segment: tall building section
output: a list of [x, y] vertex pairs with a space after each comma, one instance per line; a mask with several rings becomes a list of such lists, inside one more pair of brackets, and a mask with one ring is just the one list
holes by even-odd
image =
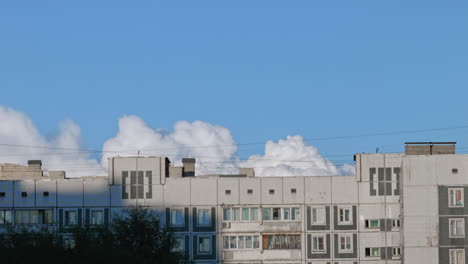
[[109, 224], [114, 214], [133, 206], [148, 207], [158, 212], [162, 221], [176, 232], [187, 263], [227, 263], [352, 264], [359, 263], [374, 264], [421, 263], [460, 264], [465, 262], [467, 252], [465, 238], [468, 221], [468, 212], [465, 208], [467, 191], [468, 156], [455, 154], [454, 143], [407, 143], [405, 153], [355, 154], [356, 174], [351, 176], [256, 177], [253, 169], [241, 168], [238, 175], [195, 175], [196, 160], [192, 158], [183, 159], [183, 166], [173, 166], [167, 157], [115, 157], [109, 159], [109, 175], [105, 177], [66, 178], [63, 172], [42, 173], [40, 161], [30, 161], [28, 166], [5, 164], [0, 166], [0, 229], [10, 225], [51, 225], [66, 236], [74, 226], [96, 226]]

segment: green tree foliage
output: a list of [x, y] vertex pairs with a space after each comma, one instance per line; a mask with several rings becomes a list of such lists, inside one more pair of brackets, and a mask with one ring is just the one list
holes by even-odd
[[178, 263], [182, 256], [179, 252], [173, 250], [178, 247], [174, 233], [166, 227], [161, 225], [160, 221], [153, 211], [139, 207], [125, 210], [122, 214], [114, 215], [112, 223], [107, 227], [100, 228], [78, 227], [67, 236], [55, 232], [51, 229], [44, 228], [39, 230], [32, 228], [8, 228], [5, 233], [0, 235], [0, 256], [2, 256], [2, 263], [33, 263], [38, 261], [46, 263], [112, 263], [167, 264]]

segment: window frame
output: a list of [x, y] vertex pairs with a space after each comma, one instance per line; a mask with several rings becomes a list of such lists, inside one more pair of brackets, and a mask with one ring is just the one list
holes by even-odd
[[[465, 219], [463, 218], [449, 218], [449, 238], [465, 238]], [[452, 222], [461, 222], [462, 224], [462, 226], [463, 234], [457, 235], [459, 234], [453, 234], [452, 230], [453, 231], [454, 230], [452, 224]]]
[[[262, 220], [268, 222], [276, 222], [280, 221], [289, 222], [298, 222], [302, 220], [301, 209], [301, 207], [263, 207], [261, 208], [262, 216]], [[278, 219], [274, 219], [275, 213], [277, 212], [278, 214]], [[264, 212], [268, 212], [269, 219], [265, 218], [266, 213]], [[287, 212], [288, 217], [286, 220], [285, 214]]]
[[[197, 238], [197, 254], [200, 255], [211, 255], [213, 251], [212, 244], [212, 236], [210, 235], [199, 235]], [[204, 252], [206, 251], [201, 252], [200, 249], [200, 240], [203, 239], [209, 239], [209, 253], [208, 251]]]
[[[211, 208], [197, 208], [197, 214], [196, 225], [199, 227], [210, 227], [212, 224], [212, 215]], [[199, 212], [202, 211], [207, 211], [208, 213], [208, 223], [200, 223], [200, 216]]]
[[[464, 207], [464, 188], [460, 187], [449, 187], [448, 190], [448, 203], [449, 208], [460, 208]], [[456, 192], [459, 191], [461, 192], [461, 205], [457, 205], [455, 199], [455, 203], [453, 204], [452, 205], [451, 191], [453, 191], [455, 192], [454, 197], [456, 199]]]
[[[369, 248], [365, 248], [365, 257], [372, 258], [380, 258], [381, 256], [381, 251], [379, 247], [367, 247]], [[373, 249], [376, 249], [378, 251], [378, 255], [371, 254], [373, 253]], [[366, 255], [366, 250], [369, 249], [369, 255]]]
[[[380, 219], [365, 219], [366, 222], [367, 220], [369, 225], [367, 227], [365, 222], [365, 229], [380, 229]], [[377, 226], [372, 226], [371, 223], [373, 221], [377, 221]]]
[[[105, 210], [103, 209], [90, 209], [90, 214], [89, 218], [90, 216], [89, 222], [90, 226], [96, 227], [103, 226], [104, 226], [105, 222]], [[94, 224], [92, 223], [93, 215], [94, 212], [101, 212], [102, 214], [102, 223], [100, 224]]]
[[[63, 226], [66, 227], [74, 227], [78, 226], [79, 222], [78, 215], [78, 209], [64, 209], [63, 212]], [[75, 216], [76, 222], [75, 224], [68, 224], [67, 221], [67, 213], [71, 213], [69, 212], [74, 212], [76, 217]]]
[[[326, 207], [324, 206], [319, 206], [321, 207], [316, 206], [315, 207], [311, 207], [311, 225], [325, 225], [326, 223]], [[322, 210], [323, 212], [322, 217], [322, 221], [318, 221], [318, 214], [316, 212], [314, 215], [314, 209], [317, 212], [318, 210]], [[314, 216], [317, 214], [317, 218], [316, 216], [317, 221], [314, 221]]]
[[[352, 225], [353, 223], [353, 207], [351, 206], [338, 206], [337, 213], [338, 211], [338, 216], [337, 214], [338, 220], [338, 225]], [[345, 210], [349, 210], [349, 221], [345, 221], [345, 215], [346, 217]], [[343, 211], [343, 222], [341, 219], [341, 211]]]
[[[172, 227], [184, 227], [185, 225], [185, 221], [186, 217], [185, 212], [185, 208], [170, 208], [169, 212], [170, 216], [169, 217], [169, 225]], [[176, 212], [180, 210], [182, 213], [182, 219], [181, 224], [177, 223], [173, 224], [173, 213], [171, 212], [175, 211]], [[177, 220], [177, 217], [176, 218]]]
[[[0, 225], [11, 225], [15, 224], [14, 213], [14, 211], [12, 210], [0, 210], [0, 214], [3, 214], [3, 223], [0, 223]], [[5, 221], [7, 220], [7, 212], [9, 212], [9, 222]]]
[[[324, 234], [312, 234], [311, 237], [311, 241], [312, 243], [311, 248], [312, 254], [326, 254], [327, 252], [327, 244], [326, 235]], [[323, 240], [323, 250], [321, 250], [318, 248], [319, 244], [320, 246], [318, 238], [319, 239], [322, 238]], [[314, 248], [315, 244], [314, 238], [316, 238], [318, 244], [317, 249]]]
[[[464, 264], [465, 262], [465, 249], [462, 249], [458, 248], [456, 249], [449, 249], [449, 264]], [[459, 261], [453, 262], [452, 260], [452, 256], [453, 252], [458, 252], [456, 251], [462, 252], [462, 254], [463, 258], [462, 263], [456, 263]]]
[[400, 258], [401, 256], [401, 247], [393, 247], [392, 250], [392, 258]]
[[[341, 253], [352, 253], [354, 252], [353, 245], [354, 247], [353, 234], [339, 234], [338, 237], [338, 252]], [[345, 249], [342, 249], [342, 238], [346, 239], [345, 240]], [[346, 249], [347, 242], [347, 238], [349, 239], [350, 249]]]

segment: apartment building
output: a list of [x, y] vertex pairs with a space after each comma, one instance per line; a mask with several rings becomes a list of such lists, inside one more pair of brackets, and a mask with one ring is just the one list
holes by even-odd
[[183, 159], [183, 166], [172, 166], [167, 157], [114, 157], [109, 159], [109, 175], [105, 177], [66, 178], [64, 172], [49, 172], [44, 176], [40, 161], [29, 161], [28, 166], [6, 164], [0, 165], [0, 228], [9, 225], [49, 225], [66, 235], [73, 226], [104, 226], [112, 221], [112, 216], [125, 208], [138, 205], [150, 208], [158, 212], [163, 222], [176, 232], [180, 242], [180, 250], [184, 252], [188, 263], [232, 263], [347, 264], [364, 263], [368, 264], [427, 263], [456, 264], [465, 263], [468, 242], [464, 242], [468, 213], [464, 201], [468, 194], [468, 155], [455, 155], [455, 143], [444, 143], [407, 143], [405, 153], [355, 154], [356, 174], [352, 176], [256, 177], [253, 169], [241, 168], [238, 175], [195, 175], [195, 159]]

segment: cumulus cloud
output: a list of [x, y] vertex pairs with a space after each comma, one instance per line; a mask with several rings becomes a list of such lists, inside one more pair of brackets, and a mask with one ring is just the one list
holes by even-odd
[[265, 146], [265, 155], [252, 155], [245, 161], [241, 162], [242, 167], [253, 167], [257, 176], [314, 176], [339, 175], [343, 173], [350, 175], [354, 166], [350, 165], [345, 168], [339, 168], [327, 159], [320, 155], [318, 149], [313, 146], [307, 144], [302, 136], [289, 136], [284, 140], [279, 140], [278, 142], [268, 141]]
[[12, 163], [26, 165], [28, 159], [39, 159], [43, 161], [43, 167], [52, 170], [67, 170], [67, 176], [73, 177], [81, 176], [105, 175], [107, 171], [94, 159], [89, 157], [89, 153], [75, 150], [83, 148], [79, 125], [70, 120], [61, 122], [55, 136], [49, 139], [42, 136], [30, 118], [25, 114], [10, 108], [0, 107], [0, 144], [0, 163]]
[[103, 166], [107, 166], [107, 157], [116, 155], [125, 156], [136, 156], [135, 150], [139, 150], [141, 155], [155, 155], [168, 156], [175, 164], [180, 163], [181, 158], [186, 157], [193, 157], [197, 158], [196, 167], [197, 174], [228, 173], [236, 173], [239, 160], [236, 154], [237, 148], [236, 144], [229, 130], [223, 127], [199, 121], [190, 122], [184, 121], [180, 121], [175, 124], [172, 132], [159, 129], [154, 129], [150, 127], [140, 118], [136, 116], [124, 116], [119, 121], [119, 130], [116, 136], [107, 140], [103, 146], [103, 154], [101, 162]]
[[[317, 148], [308, 144], [301, 136], [290, 136], [277, 142], [269, 141], [265, 144], [265, 150], [263, 155], [252, 155], [246, 160], [241, 160], [237, 154], [237, 146], [229, 130], [224, 127], [200, 121], [189, 122], [185, 121], [179, 121], [169, 130], [151, 128], [143, 119], [132, 115], [119, 118], [119, 129], [116, 135], [105, 141], [102, 148], [101, 160], [91, 157], [90, 152], [82, 151], [84, 147], [79, 126], [71, 120], [67, 120], [60, 123], [55, 136], [48, 138], [41, 135], [31, 119], [26, 115], [13, 109], [0, 107], [0, 122], [5, 125], [0, 126], [0, 143], [9, 145], [0, 145], [0, 163], [15, 163], [24, 165], [30, 159], [42, 159], [44, 168], [51, 170], [65, 170], [69, 177], [107, 175], [107, 159], [111, 156], [133, 156], [138, 155], [168, 156], [175, 165], [181, 165], [182, 157], [196, 157], [196, 174], [235, 174], [239, 172], [238, 167], [253, 167], [257, 176], [319, 176], [327, 175], [354, 174], [354, 166], [350, 164], [338, 167], [320, 154]], [[26, 146], [38, 146], [41, 148], [32, 148]]]

